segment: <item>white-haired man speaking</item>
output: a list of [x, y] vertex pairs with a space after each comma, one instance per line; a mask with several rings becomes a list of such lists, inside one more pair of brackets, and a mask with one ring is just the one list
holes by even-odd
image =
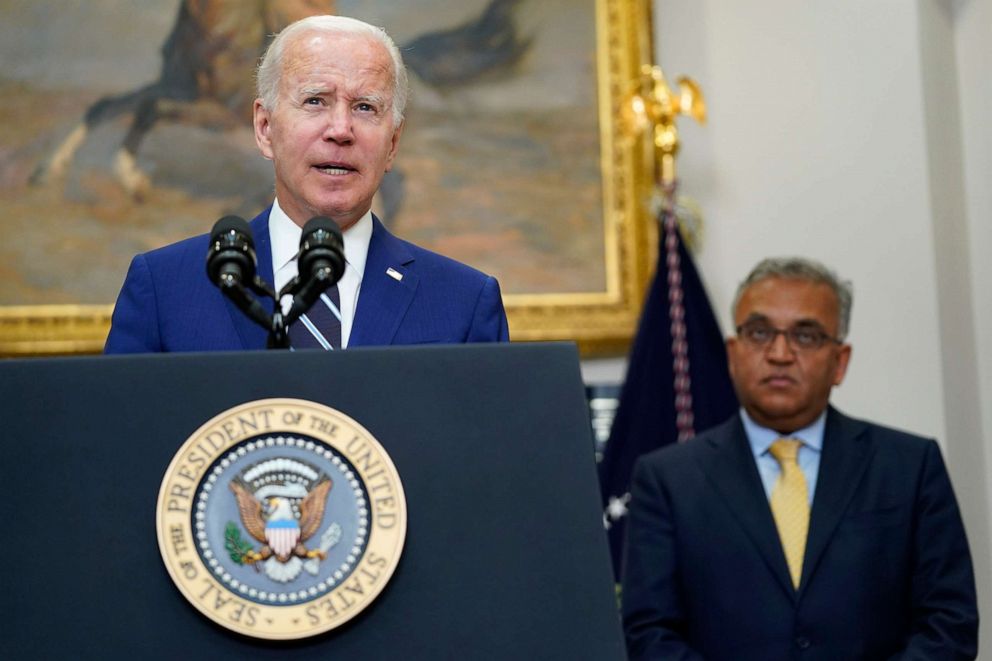
[[[340, 348], [369, 345], [508, 341], [507, 323], [497, 280], [464, 265], [392, 236], [371, 212], [372, 199], [395, 158], [402, 133], [408, 85], [402, 58], [391, 38], [381, 29], [348, 17], [314, 16], [289, 25], [272, 41], [257, 71], [258, 97], [254, 103], [254, 137], [263, 156], [273, 162], [276, 194], [274, 204], [251, 221], [260, 276], [278, 290], [297, 275], [297, 255], [303, 226], [314, 216], [330, 217], [343, 231], [345, 269], [331, 296], [322, 296], [307, 315], [288, 330], [294, 348]], [[205, 275], [203, 264], [210, 238], [202, 235], [134, 257], [118, 299], [105, 349], [107, 353], [260, 349], [266, 346], [267, 331], [239, 311]]]

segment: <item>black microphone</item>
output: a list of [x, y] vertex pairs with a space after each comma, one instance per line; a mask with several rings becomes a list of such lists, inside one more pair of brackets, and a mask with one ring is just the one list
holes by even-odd
[[255, 274], [256, 266], [256, 257], [251, 230], [247, 222], [238, 216], [227, 215], [216, 222], [211, 232], [209, 247], [206, 260], [206, 265], [208, 276], [212, 282], [223, 289], [236, 283], [250, 286]]
[[337, 224], [327, 217], [317, 216], [308, 221], [301, 234], [300, 251], [298, 262], [298, 272], [303, 283], [313, 279], [327, 282], [326, 287], [330, 287], [340, 279], [344, 272], [345, 264], [342, 233]]
[[342, 234], [336, 223], [327, 217], [318, 216], [311, 219], [304, 227], [301, 235], [300, 250], [298, 257], [298, 276], [280, 292], [280, 297], [288, 292], [294, 295], [292, 306], [285, 316], [285, 324], [289, 325], [310, 308], [324, 291], [338, 282], [343, 274], [345, 266]]
[[273, 327], [268, 313], [258, 300], [251, 295], [249, 288], [258, 291], [262, 284], [255, 276], [257, 264], [251, 229], [245, 220], [237, 216], [229, 215], [218, 220], [211, 231], [210, 242], [206, 259], [206, 269], [209, 278], [222, 292], [228, 298], [251, 319], [268, 330]]

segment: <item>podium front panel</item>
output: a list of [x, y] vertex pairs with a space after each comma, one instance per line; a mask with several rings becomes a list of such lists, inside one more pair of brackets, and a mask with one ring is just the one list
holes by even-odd
[[[590, 430], [576, 349], [570, 344], [357, 349], [340, 352], [265, 352], [94, 357], [0, 362], [0, 427], [7, 549], [0, 573], [4, 626], [0, 654], [4, 658], [283, 658], [290, 649], [294, 658], [441, 659], [623, 659], [624, 654], [601, 515]], [[163, 474], [179, 447], [202, 423], [239, 404], [272, 397], [304, 399], [330, 406], [357, 420], [384, 446], [402, 478], [408, 509], [408, 535], [398, 568], [384, 591], [367, 610], [340, 628], [300, 642], [266, 642], [232, 633], [203, 617], [182, 597], [168, 575], [159, 552], [155, 528], [156, 502]]]

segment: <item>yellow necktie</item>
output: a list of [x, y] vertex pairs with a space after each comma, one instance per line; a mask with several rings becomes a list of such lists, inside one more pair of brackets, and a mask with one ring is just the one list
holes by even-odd
[[770, 452], [780, 465], [781, 473], [773, 488], [770, 500], [770, 505], [786, 558], [794, 587], [798, 589], [802, 571], [802, 567], [810, 516], [810, 511], [806, 478], [799, 466], [797, 458], [802, 441], [791, 439], [778, 439], [770, 447]]

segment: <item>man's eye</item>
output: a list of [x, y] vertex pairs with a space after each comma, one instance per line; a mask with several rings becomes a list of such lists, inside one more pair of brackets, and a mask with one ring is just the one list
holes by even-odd
[[304, 105], [318, 105], [321, 103], [321, 99], [318, 97], [310, 97], [306, 99], [305, 98]]
[[795, 342], [800, 346], [813, 346], [818, 343], [820, 333], [814, 330], [796, 329], [792, 331], [792, 336]]
[[370, 103], [363, 102], [356, 105], [356, 109], [361, 112], [366, 113], [373, 113], [377, 110], [375, 106]]
[[748, 333], [752, 339], [759, 342], [763, 342], [769, 340], [772, 336], [772, 332], [770, 328], [761, 326], [753, 327], [748, 329]]

